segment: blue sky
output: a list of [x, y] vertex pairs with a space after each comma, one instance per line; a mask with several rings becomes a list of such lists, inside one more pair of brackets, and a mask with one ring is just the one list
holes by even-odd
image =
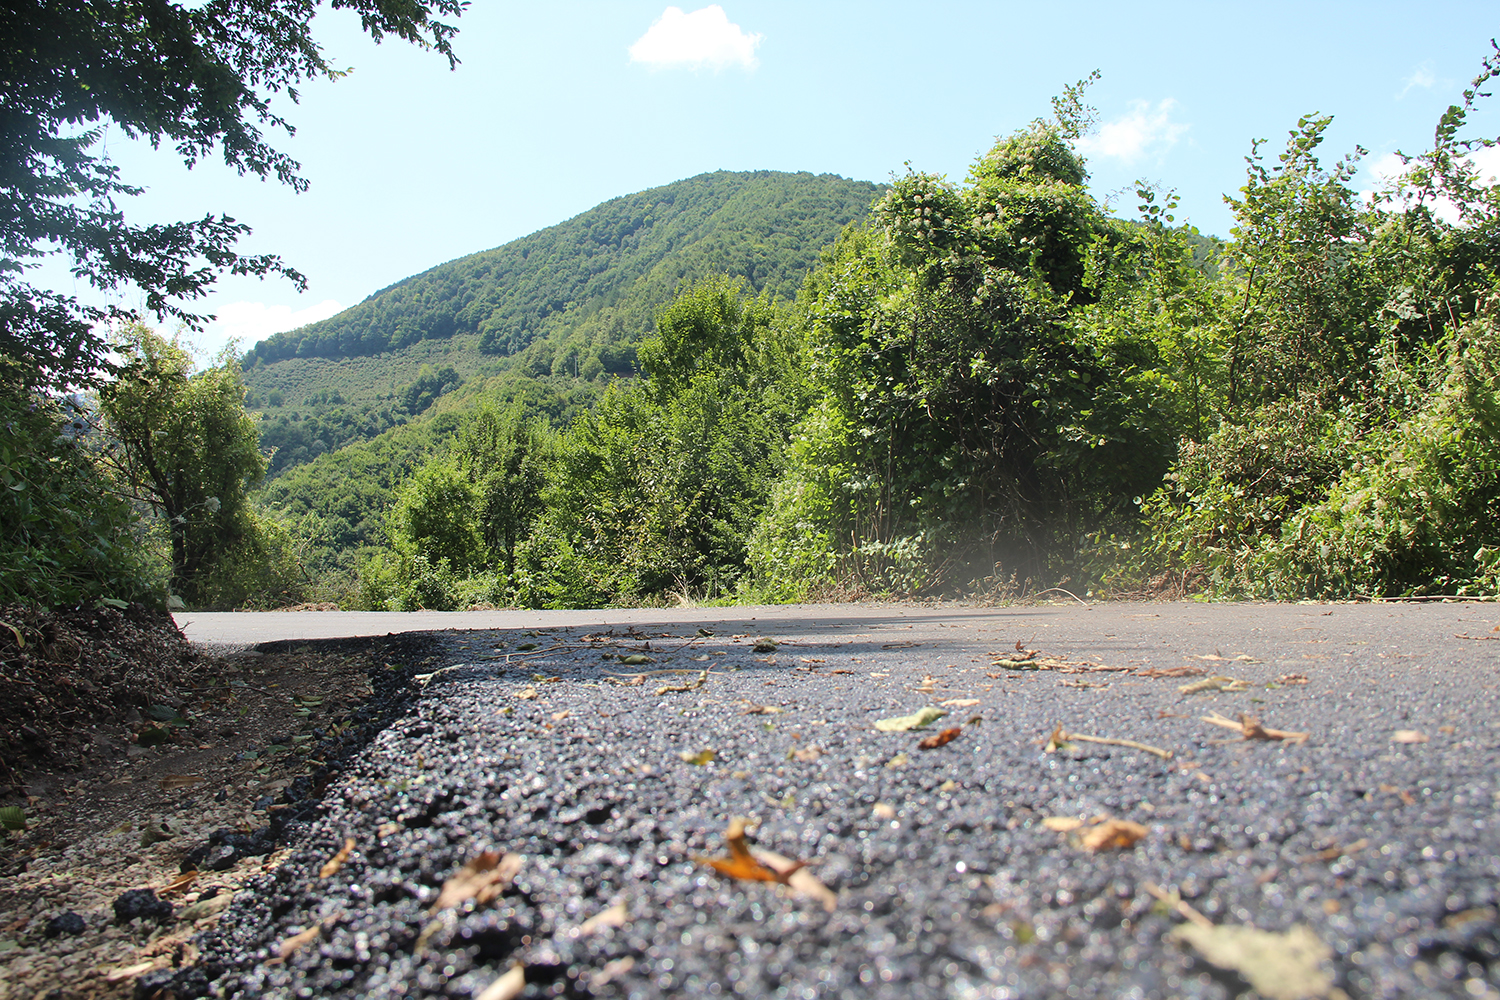
[[[197, 343], [210, 352], [235, 333], [249, 342], [354, 303], [403, 277], [562, 221], [610, 198], [714, 169], [806, 170], [880, 181], [910, 165], [961, 181], [970, 162], [999, 137], [1050, 111], [1049, 97], [1097, 68], [1104, 76], [1089, 92], [1101, 125], [1085, 142], [1094, 193], [1129, 214], [1135, 199], [1122, 189], [1140, 177], [1179, 191], [1183, 216], [1209, 234], [1227, 235], [1232, 220], [1222, 196], [1239, 188], [1252, 138], [1268, 138], [1273, 154], [1302, 113], [1334, 114], [1325, 163], [1361, 143], [1375, 166], [1396, 149], [1424, 150], [1438, 116], [1475, 74], [1500, 24], [1494, 3], [1020, 4], [1006, 2], [840, 3], [726, 0], [714, 7], [629, 0], [475, 1], [456, 39], [461, 67], [397, 42], [372, 45], [340, 12], [321, 13], [316, 33], [336, 63], [354, 68], [350, 77], [305, 88], [301, 105], [284, 111], [299, 131], [278, 144], [301, 161], [312, 186], [306, 194], [240, 177], [211, 162], [188, 172], [170, 156], [113, 138], [109, 150], [127, 180], [150, 188], [124, 208], [135, 221], [183, 219], [224, 211], [255, 227], [245, 250], [278, 253], [310, 279], [303, 296], [282, 280], [227, 279], [203, 307], [222, 317]], [[1500, 136], [1500, 110], [1486, 106], [1475, 133]]]

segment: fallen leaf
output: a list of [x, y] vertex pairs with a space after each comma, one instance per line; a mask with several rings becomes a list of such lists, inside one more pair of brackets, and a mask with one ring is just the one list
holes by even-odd
[[551, 713], [551, 720], [554, 722], [559, 722], [568, 718], [571, 714], [571, 710], [564, 710], [562, 711]]
[[1206, 960], [1217, 967], [1238, 972], [1262, 996], [1270, 1000], [1315, 1000], [1330, 996], [1333, 988], [1332, 978], [1322, 969], [1322, 963], [1332, 955], [1331, 949], [1304, 925], [1296, 925], [1284, 934], [1264, 931], [1248, 926], [1203, 926], [1191, 923], [1178, 926], [1166, 936], [1170, 939], [1187, 942]]
[[804, 657], [799, 657], [800, 662], [808, 664], [821, 664], [827, 661], [820, 659]]
[[705, 749], [695, 753], [684, 751], [679, 753], [680, 758], [685, 762], [697, 766], [703, 766], [715, 760], [716, 758], [716, 751], [709, 749]]
[[682, 693], [700, 689], [706, 684], [708, 677], [708, 672], [705, 668], [694, 681], [679, 685], [662, 685], [656, 691], [657, 696], [669, 693]]
[[657, 662], [654, 659], [643, 654], [630, 654], [619, 658], [619, 662], [626, 665], [638, 665]]
[[1072, 680], [1064, 679], [1059, 681], [1060, 686], [1088, 689], [1098, 689], [1107, 688], [1110, 684], [1103, 682], [1092, 682], [1084, 680]]
[[876, 818], [884, 820], [891, 820], [896, 818], [897, 813], [894, 807], [882, 802], [877, 802], [872, 809], [872, 813]]
[[729, 854], [722, 858], [693, 857], [693, 861], [710, 866], [720, 873], [739, 880], [786, 883], [793, 873], [805, 864], [798, 861], [785, 868], [768, 865], [757, 859], [746, 845], [743, 820], [737, 817], [732, 819], [725, 834], [725, 839]]
[[946, 712], [931, 706], [927, 706], [910, 715], [879, 720], [874, 724], [877, 730], [887, 732], [907, 731], [924, 728], [934, 722], [946, 716]]
[[1306, 675], [1298, 674], [1281, 674], [1276, 679], [1276, 683], [1284, 685], [1304, 685], [1309, 683], [1309, 679]]
[[344, 913], [340, 911], [298, 933], [282, 941], [278, 948], [278, 955], [270, 960], [268, 964], [279, 964], [284, 962], [304, 946], [318, 939], [326, 928], [330, 927], [342, 917]]
[[628, 910], [624, 902], [620, 902], [589, 918], [576, 928], [574, 932], [574, 936], [587, 936], [608, 928], [619, 928], [625, 926], [629, 920]]
[[961, 707], [971, 707], [980, 704], [980, 699], [972, 698], [966, 698], [964, 699], [952, 699], [940, 702], [939, 704], [944, 707], [960, 708]]
[[1083, 825], [1083, 821], [1075, 817], [1057, 817], [1046, 817], [1041, 821], [1044, 827], [1055, 832], [1066, 833], [1077, 829]]
[[790, 869], [785, 883], [793, 893], [818, 901], [826, 912], [833, 913], [837, 908], [837, 895], [824, 884], [803, 865], [772, 851], [756, 848], [751, 850], [756, 859], [769, 866], [783, 870]]
[[1331, 861], [1348, 854], [1354, 853], [1364, 848], [1368, 843], [1367, 839], [1362, 838], [1346, 846], [1341, 846], [1336, 843], [1327, 848], [1310, 855], [1305, 856], [1302, 860], [1306, 862], [1317, 861]]
[[343, 865], [347, 861], [355, 846], [356, 842], [354, 838], [346, 838], [343, 845], [321, 868], [319, 874], [320, 878], [326, 879], [337, 873]]
[[1138, 676], [1150, 678], [1170, 678], [1200, 676], [1206, 672], [1203, 668], [1187, 665], [1168, 668], [1152, 668], [1135, 671]]
[[596, 993], [610, 982], [634, 968], [635, 960], [632, 956], [624, 956], [624, 957], [607, 962], [603, 968], [591, 974], [590, 979], [590, 986]]
[[526, 984], [524, 966], [519, 963], [511, 967], [508, 971], [492, 982], [481, 992], [477, 995], [476, 1000], [513, 1000], [524, 992]]
[[1191, 658], [1209, 662], [1238, 662], [1259, 663], [1261, 661], [1243, 653], [1235, 655], [1231, 657], [1226, 657], [1219, 653], [1212, 654], [1194, 655]]
[[1081, 836], [1081, 844], [1092, 852], [1109, 849], [1120, 850], [1128, 849], [1148, 834], [1148, 829], [1141, 824], [1126, 820], [1110, 819], [1084, 830]]
[[428, 910], [430, 915], [472, 899], [478, 904], [483, 905], [493, 901], [508, 887], [519, 872], [524, 860], [520, 854], [485, 851], [465, 864], [461, 869], [445, 881], [438, 897]]
[[884, 767], [887, 769], [893, 769], [902, 767], [909, 763], [909, 759], [905, 753], [898, 753], [885, 763]]
[[1228, 693], [1246, 690], [1249, 686], [1247, 682], [1231, 677], [1220, 675], [1216, 675], [1178, 688], [1180, 694], [1188, 695], [1213, 691]]
[[138, 977], [143, 974], [156, 968], [156, 960], [151, 960], [113, 970], [105, 975], [104, 979], [106, 983], [114, 984]]
[[784, 710], [780, 707], [776, 706], [755, 704], [745, 699], [744, 703], [747, 707], [742, 714], [749, 715], [760, 715], [781, 714]]
[[535, 700], [538, 696], [537, 689], [533, 686], [529, 686], [513, 695], [518, 699], [527, 700]]
[[1408, 744], [1419, 744], [1429, 742], [1429, 737], [1420, 731], [1416, 730], [1398, 730], [1391, 736], [1391, 741], [1395, 743]]
[[917, 743], [918, 748], [926, 750], [935, 749], [943, 746], [960, 736], [962, 732], [962, 727], [950, 727], [923, 739]]
[[767, 638], [759, 638], [754, 643], [751, 650], [756, 653], [771, 653], [777, 650], [778, 644], [775, 640]]
[[793, 750], [791, 756], [799, 762], [810, 763], [816, 761], [823, 753], [822, 749], [818, 746], [815, 745], [805, 748]]

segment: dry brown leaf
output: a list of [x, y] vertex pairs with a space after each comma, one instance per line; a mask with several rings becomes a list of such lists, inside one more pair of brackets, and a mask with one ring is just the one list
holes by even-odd
[[823, 659], [804, 657], [799, 657], [799, 661], [806, 664], [821, 664], [827, 661]]
[[535, 700], [538, 696], [537, 689], [533, 686], [529, 686], [513, 695], [518, 699], [527, 700]]
[[1187, 665], [1168, 668], [1152, 668], [1135, 671], [1138, 676], [1150, 678], [1171, 678], [1201, 676], [1206, 672], [1203, 668]]
[[337, 873], [349, 857], [356, 844], [355, 838], [346, 838], [342, 848], [332, 856], [321, 868], [319, 874], [320, 878], [326, 879]]
[[518, 963], [491, 983], [477, 996], [475, 1000], [513, 1000], [524, 992], [526, 983], [523, 965]]
[[784, 710], [780, 707], [776, 706], [756, 704], [747, 700], [743, 702], [747, 707], [742, 714], [747, 715], [760, 715], [781, 714]]
[[792, 757], [800, 762], [809, 763], [813, 762], [819, 759], [824, 752], [818, 745], [812, 745], [805, 748], [797, 749], [792, 751]]
[[951, 707], [955, 708], [970, 707], [980, 704], [980, 699], [974, 698], [963, 698], [946, 700], [939, 703], [940, 707]]
[[551, 720], [554, 722], [559, 722], [568, 718], [571, 714], [571, 710], [564, 710], [562, 711], [551, 713]]
[[1368, 843], [1367, 839], [1362, 838], [1346, 846], [1336, 844], [1310, 855], [1305, 856], [1302, 860], [1306, 862], [1317, 861], [1331, 861], [1348, 854], [1354, 853], [1364, 848]]
[[1180, 694], [1187, 695], [1212, 691], [1228, 693], [1243, 691], [1249, 687], [1248, 683], [1238, 679], [1222, 675], [1216, 675], [1178, 688]]
[[895, 808], [886, 803], [879, 802], [874, 805], [871, 813], [877, 818], [883, 820], [891, 820], [896, 818], [897, 814]]
[[787, 872], [785, 883], [795, 894], [816, 900], [820, 903], [825, 911], [831, 913], [837, 909], [837, 895], [829, 889], [802, 864], [771, 851], [757, 848], [753, 850], [754, 857], [764, 864]]
[[708, 865], [721, 873], [737, 879], [752, 881], [775, 882], [787, 885], [789, 877], [803, 866], [802, 862], [789, 863], [790, 867], [785, 868], [769, 866], [757, 859], [745, 842], [744, 823], [740, 818], [733, 818], [725, 834], [726, 845], [730, 854], [723, 858], [710, 858], [694, 855], [693, 860]]
[[962, 732], [962, 727], [950, 727], [921, 740], [917, 744], [918, 748], [926, 750], [935, 749], [943, 746], [960, 736]]
[[1044, 827], [1055, 832], [1066, 833], [1077, 829], [1083, 825], [1083, 821], [1075, 817], [1057, 817], [1046, 817], [1041, 821]]
[[624, 926], [628, 923], [629, 917], [627, 906], [624, 902], [620, 902], [587, 919], [575, 929], [574, 934], [578, 936], [587, 936], [607, 928], [619, 928]]
[[502, 854], [496, 851], [486, 851], [474, 858], [446, 880], [437, 899], [428, 910], [430, 915], [472, 899], [481, 905], [487, 904], [499, 896], [511, 883], [523, 864], [522, 856], [510, 853]]
[[1279, 675], [1276, 679], [1276, 683], [1283, 685], [1304, 685], [1309, 683], [1309, 679], [1306, 675], [1290, 673]]
[[1107, 849], [1122, 850], [1129, 848], [1146, 836], [1149, 831], [1145, 826], [1128, 820], [1110, 819], [1081, 832], [1081, 844], [1093, 852]]
[[1391, 741], [1395, 743], [1406, 744], [1419, 744], [1429, 742], [1429, 737], [1420, 731], [1416, 730], [1398, 730], [1391, 736]]

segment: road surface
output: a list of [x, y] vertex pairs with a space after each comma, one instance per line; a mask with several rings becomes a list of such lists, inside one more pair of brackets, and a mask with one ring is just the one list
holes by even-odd
[[[234, 905], [204, 951], [222, 992], [245, 997], [759, 996], [990, 997], [1500, 997], [1499, 607], [1476, 603], [1294, 605], [1110, 604], [996, 608], [888, 605], [390, 616], [325, 613], [179, 616], [190, 639], [215, 646], [442, 628], [417, 710], [385, 730], [329, 790], [324, 814], [290, 859]], [[771, 881], [733, 879], [701, 859], [731, 857], [726, 832], [745, 819], [753, 846], [781, 856], [736, 869]], [[883, 731], [875, 724], [931, 707], [948, 714], [922, 731]], [[952, 726], [958, 735], [930, 750], [919, 743]]]

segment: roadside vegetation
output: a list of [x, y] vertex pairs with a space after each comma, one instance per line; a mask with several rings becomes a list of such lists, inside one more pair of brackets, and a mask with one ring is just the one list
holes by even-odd
[[[107, 373], [75, 395], [6, 367], [2, 600], [44, 603], [147, 598], [206, 608], [255, 608], [325, 600], [360, 609], [536, 607], [962, 593], [1001, 597], [1044, 589], [1278, 599], [1492, 593], [1500, 588], [1500, 341], [1497, 293], [1500, 193], [1477, 174], [1465, 123], [1499, 65], [1494, 56], [1390, 188], [1366, 199], [1352, 186], [1362, 149], [1333, 160], [1321, 148], [1329, 117], [1299, 120], [1282, 147], [1254, 141], [1227, 241], [1177, 225], [1175, 195], [1141, 182], [1133, 218], [1113, 216], [1086, 191], [1087, 167], [1073, 145], [1093, 124], [1084, 80], [1055, 100], [1052, 113], [997, 141], [960, 182], [910, 169], [884, 188], [809, 175], [710, 175], [614, 201], [537, 237], [432, 269], [339, 315], [197, 370], [177, 342], [138, 324], [119, 327]], [[766, 221], [777, 211], [803, 220], [792, 234]]]

